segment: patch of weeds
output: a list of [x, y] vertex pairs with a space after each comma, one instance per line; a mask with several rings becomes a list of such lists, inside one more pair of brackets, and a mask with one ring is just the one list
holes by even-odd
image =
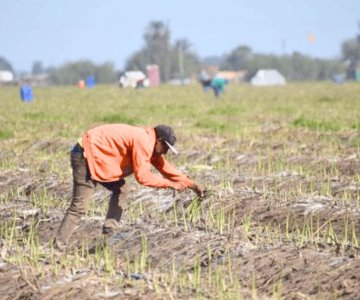
[[136, 118], [127, 116], [123, 114], [110, 114], [112, 115], [108, 115], [100, 119], [102, 121], [108, 123], [121, 123], [133, 125], [139, 124], [141, 122]]
[[179, 104], [175, 106], [173, 105], [169, 105], [165, 106], [165, 111], [172, 111], [177, 114], [175, 115], [182, 116], [189, 116], [187, 117], [197, 116], [198, 114], [198, 113], [194, 108], [193, 106], [183, 104]]
[[159, 110], [164, 111], [165, 111], [170, 108], [171, 110], [171, 107], [167, 107], [167, 104], [166, 106], [154, 105], [147, 105], [149, 106], [145, 106], [144, 108], [147, 112], [148, 113], [152, 113], [150, 114], [158, 112]]
[[35, 120], [42, 120], [46, 119], [46, 117], [45, 113], [41, 112], [35, 112], [31, 113], [25, 113], [24, 116], [26, 119]]
[[360, 137], [358, 136], [354, 137], [353, 137], [349, 139], [349, 142], [350, 146], [359, 147], [360, 147]]
[[4, 130], [0, 130], [0, 140], [3, 140], [13, 138], [15, 136], [13, 131], [6, 129], [2, 129]]
[[306, 128], [314, 130], [329, 131], [337, 131], [341, 129], [340, 125], [334, 122], [330, 122], [313, 119], [310, 119], [303, 116], [301, 116], [293, 121], [292, 124], [293, 126], [298, 127]]
[[351, 125], [351, 129], [360, 130], [360, 122], [358, 122], [356, 123]]
[[240, 107], [226, 106], [222, 106], [224, 107], [219, 107], [213, 108], [208, 112], [210, 116], [211, 115], [227, 115], [225, 116], [232, 115], [237, 115], [242, 113], [246, 110]]
[[211, 130], [212, 132], [219, 133], [225, 131], [228, 125], [225, 123], [221, 121], [213, 120], [198, 120], [200, 121], [196, 122], [195, 126], [201, 128], [205, 128]]
[[58, 137], [67, 138], [73, 138], [74, 134], [73, 136], [73, 133], [68, 130], [64, 129], [66, 130], [62, 130], [58, 132]]
[[286, 114], [286, 115], [294, 113], [294, 108], [289, 106], [274, 106], [273, 109], [275, 112], [282, 114]]
[[336, 102], [336, 99], [331, 97], [325, 96], [323, 96], [317, 99], [319, 100], [316, 101], [323, 103], [327, 103]]

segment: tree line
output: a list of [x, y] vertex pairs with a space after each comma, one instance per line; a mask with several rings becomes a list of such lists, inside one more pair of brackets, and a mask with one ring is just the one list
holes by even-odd
[[[295, 52], [290, 55], [268, 55], [254, 52], [251, 48], [245, 45], [240, 45], [228, 53], [221, 56], [201, 59], [192, 48], [191, 42], [186, 39], [179, 39], [171, 43], [171, 34], [169, 26], [161, 21], [154, 21], [149, 23], [145, 30], [143, 37], [144, 43], [142, 47], [129, 56], [125, 63], [124, 70], [137, 70], [146, 71], [146, 66], [150, 64], [158, 64], [160, 71], [160, 77], [163, 83], [173, 79], [180, 79], [192, 77], [198, 73], [202, 68], [209, 64], [218, 66], [220, 70], [231, 70], [235, 71], [246, 70], [249, 78], [259, 69], [269, 68], [278, 70], [290, 81], [321, 80], [330, 80], [334, 74], [345, 73], [348, 79], [355, 79], [355, 70], [359, 67], [360, 59], [360, 34], [354, 38], [344, 41], [341, 46], [342, 55], [341, 59], [323, 59], [315, 58]], [[94, 75], [97, 83], [113, 83], [117, 81], [120, 71], [116, 70], [113, 63], [109, 62], [98, 65], [88, 60], [79, 61], [66, 63], [59, 67], [52, 67], [44, 68], [40, 61], [34, 61], [31, 72], [34, 75], [45, 73], [49, 74], [51, 82], [55, 84], [76, 84], [80, 79], [84, 79], [90, 75]], [[12, 65], [0, 56], [0, 69], [13, 70]]]

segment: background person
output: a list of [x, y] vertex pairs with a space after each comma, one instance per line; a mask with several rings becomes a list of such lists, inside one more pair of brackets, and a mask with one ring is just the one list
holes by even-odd
[[216, 77], [214, 77], [211, 81], [211, 88], [213, 89], [215, 97], [219, 98], [221, 94], [224, 93], [225, 89], [225, 85], [229, 82], [227, 80], [222, 78]]
[[211, 88], [211, 83], [212, 79], [211, 78], [205, 70], [202, 70], [199, 75], [199, 80], [202, 86], [205, 93]]

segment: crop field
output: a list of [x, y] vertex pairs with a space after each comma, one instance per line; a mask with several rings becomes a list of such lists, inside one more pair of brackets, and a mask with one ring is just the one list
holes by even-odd
[[[18, 87], [0, 87], [0, 299], [359, 299], [360, 288], [360, 85], [353, 83], [338, 85], [330, 83], [301, 83], [278, 87], [255, 88], [244, 84], [227, 86], [224, 94], [218, 100], [210, 93], [204, 93], [198, 85], [179, 87], [166, 86], [142, 90], [120, 89], [115, 86], [99, 86], [82, 90], [75, 87], [34, 87], [34, 101], [26, 103], [20, 101]], [[63, 254], [53, 247], [53, 238], [72, 197], [72, 178], [69, 151], [86, 129], [104, 123], [125, 123], [142, 126], [165, 124], [173, 126], [178, 137], [177, 147], [181, 154], [167, 156], [178, 168], [208, 189], [207, 197], [201, 201], [191, 190], [181, 193], [144, 187], [137, 183], [132, 175], [127, 178], [130, 194], [121, 222], [121, 230], [107, 243], [103, 242], [101, 231], [109, 199], [107, 190], [97, 187], [86, 216], [72, 238], [70, 248]]]

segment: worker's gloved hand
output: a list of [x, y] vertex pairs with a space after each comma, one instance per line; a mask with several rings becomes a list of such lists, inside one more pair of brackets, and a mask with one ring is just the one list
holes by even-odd
[[200, 185], [199, 185], [195, 183], [193, 185], [188, 188], [190, 188], [196, 193], [199, 198], [204, 198], [206, 195], [206, 189]]

